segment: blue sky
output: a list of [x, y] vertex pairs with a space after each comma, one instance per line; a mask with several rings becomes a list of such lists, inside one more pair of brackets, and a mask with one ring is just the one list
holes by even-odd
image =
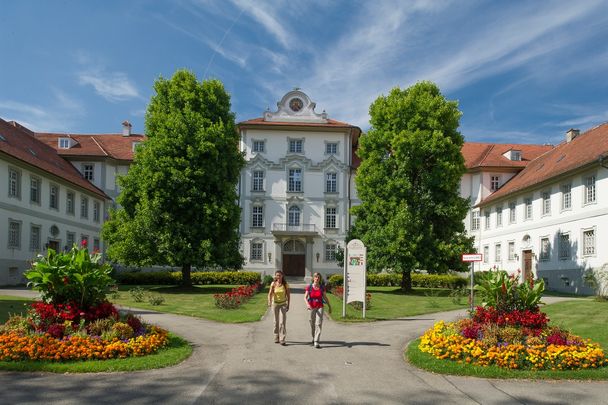
[[368, 107], [373, 100], [396, 86], [404, 88], [424, 79], [436, 82], [448, 99], [458, 100], [462, 116], [460, 129], [467, 141], [535, 143], [559, 143], [570, 127], [586, 130], [608, 120], [608, 1], [446, 1], [281, 1], [217, 0], [44, 1], [22, 0], [3, 3], [0, 19], [0, 118], [18, 121], [36, 130], [81, 133], [120, 132], [123, 119], [132, 122], [134, 132], [144, 133], [144, 113], [158, 76], [170, 77], [179, 67], [192, 70], [199, 79], [219, 78], [232, 96], [233, 109], [239, 121], [261, 116], [266, 107], [275, 110], [276, 102], [288, 91], [298, 86], [317, 102], [317, 113], [326, 110], [330, 117], [368, 129]]

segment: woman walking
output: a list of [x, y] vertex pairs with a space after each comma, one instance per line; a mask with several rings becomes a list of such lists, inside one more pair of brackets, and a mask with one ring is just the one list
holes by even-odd
[[290, 299], [290, 290], [288, 284], [284, 278], [284, 273], [281, 271], [276, 271], [274, 281], [272, 282], [268, 296], [268, 306], [272, 305], [272, 309], [274, 316], [274, 342], [285, 346], [286, 328], [286, 314], [289, 309]]
[[327, 303], [329, 312], [331, 312], [331, 308], [325, 292], [325, 287], [322, 283], [322, 279], [320, 273], [316, 272], [313, 276], [313, 281], [310, 285], [306, 287], [305, 295], [305, 299], [310, 316], [310, 322], [313, 346], [320, 349], [319, 341], [323, 322], [324, 303]]

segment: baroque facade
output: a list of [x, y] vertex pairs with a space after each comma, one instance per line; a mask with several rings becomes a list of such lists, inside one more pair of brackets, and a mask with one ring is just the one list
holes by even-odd
[[288, 92], [277, 104], [278, 108], [276, 112], [266, 111], [263, 117], [242, 122], [238, 126], [241, 137], [240, 145], [247, 162], [240, 179], [240, 190], [242, 253], [246, 260], [245, 268], [269, 274], [280, 268], [289, 276], [309, 277], [316, 271], [326, 274], [341, 272], [335, 259], [338, 246], [342, 246], [351, 223], [349, 208], [357, 202], [353, 176], [355, 167], [358, 161], [354, 154], [361, 131], [358, 127], [330, 119], [325, 112], [319, 114], [314, 111], [315, 105], [306, 94], [299, 90]]

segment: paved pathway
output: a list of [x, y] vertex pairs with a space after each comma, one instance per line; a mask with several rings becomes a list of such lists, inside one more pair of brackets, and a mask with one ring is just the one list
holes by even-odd
[[[140, 311], [143, 318], [167, 328], [191, 341], [195, 347], [193, 355], [182, 364], [169, 368], [128, 373], [66, 374], [0, 372], [0, 404], [78, 404], [89, 403], [112, 404], [293, 404], [573, 404], [608, 404], [608, 382], [535, 381], [529, 380], [493, 380], [432, 374], [413, 367], [403, 360], [403, 352], [409, 341], [418, 337], [438, 319], [450, 320], [465, 313], [461, 310], [366, 324], [338, 324], [329, 320], [324, 321], [321, 350], [312, 347], [303, 296], [303, 284], [293, 286], [292, 307], [288, 314], [286, 347], [273, 343], [272, 320], [268, 312], [261, 322], [246, 324], [222, 324], [188, 317]], [[28, 291], [3, 289], [0, 294], [27, 295]], [[560, 300], [548, 297], [545, 301]]]

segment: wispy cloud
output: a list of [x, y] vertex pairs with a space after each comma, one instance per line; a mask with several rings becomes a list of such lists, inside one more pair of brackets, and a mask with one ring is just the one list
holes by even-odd
[[137, 89], [125, 73], [119, 72], [105, 72], [97, 70], [82, 71], [78, 75], [78, 80], [81, 85], [91, 85], [95, 89], [96, 93], [108, 100], [114, 102], [137, 98], [141, 97]]
[[53, 98], [45, 105], [37, 104], [30, 104], [12, 100], [0, 100], [0, 115], [7, 120], [14, 120], [35, 131], [43, 132], [46, 131], [57, 131], [66, 132], [70, 130], [77, 120], [85, 115], [85, 111], [81, 103], [58, 89], [52, 89]]
[[269, 33], [285, 48], [290, 48], [292, 45], [292, 35], [281, 23], [279, 18], [273, 14], [271, 10], [280, 10], [282, 5], [270, 6], [262, 6], [259, 1], [245, 0], [231, 0], [231, 2], [241, 10], [243, 10]]

